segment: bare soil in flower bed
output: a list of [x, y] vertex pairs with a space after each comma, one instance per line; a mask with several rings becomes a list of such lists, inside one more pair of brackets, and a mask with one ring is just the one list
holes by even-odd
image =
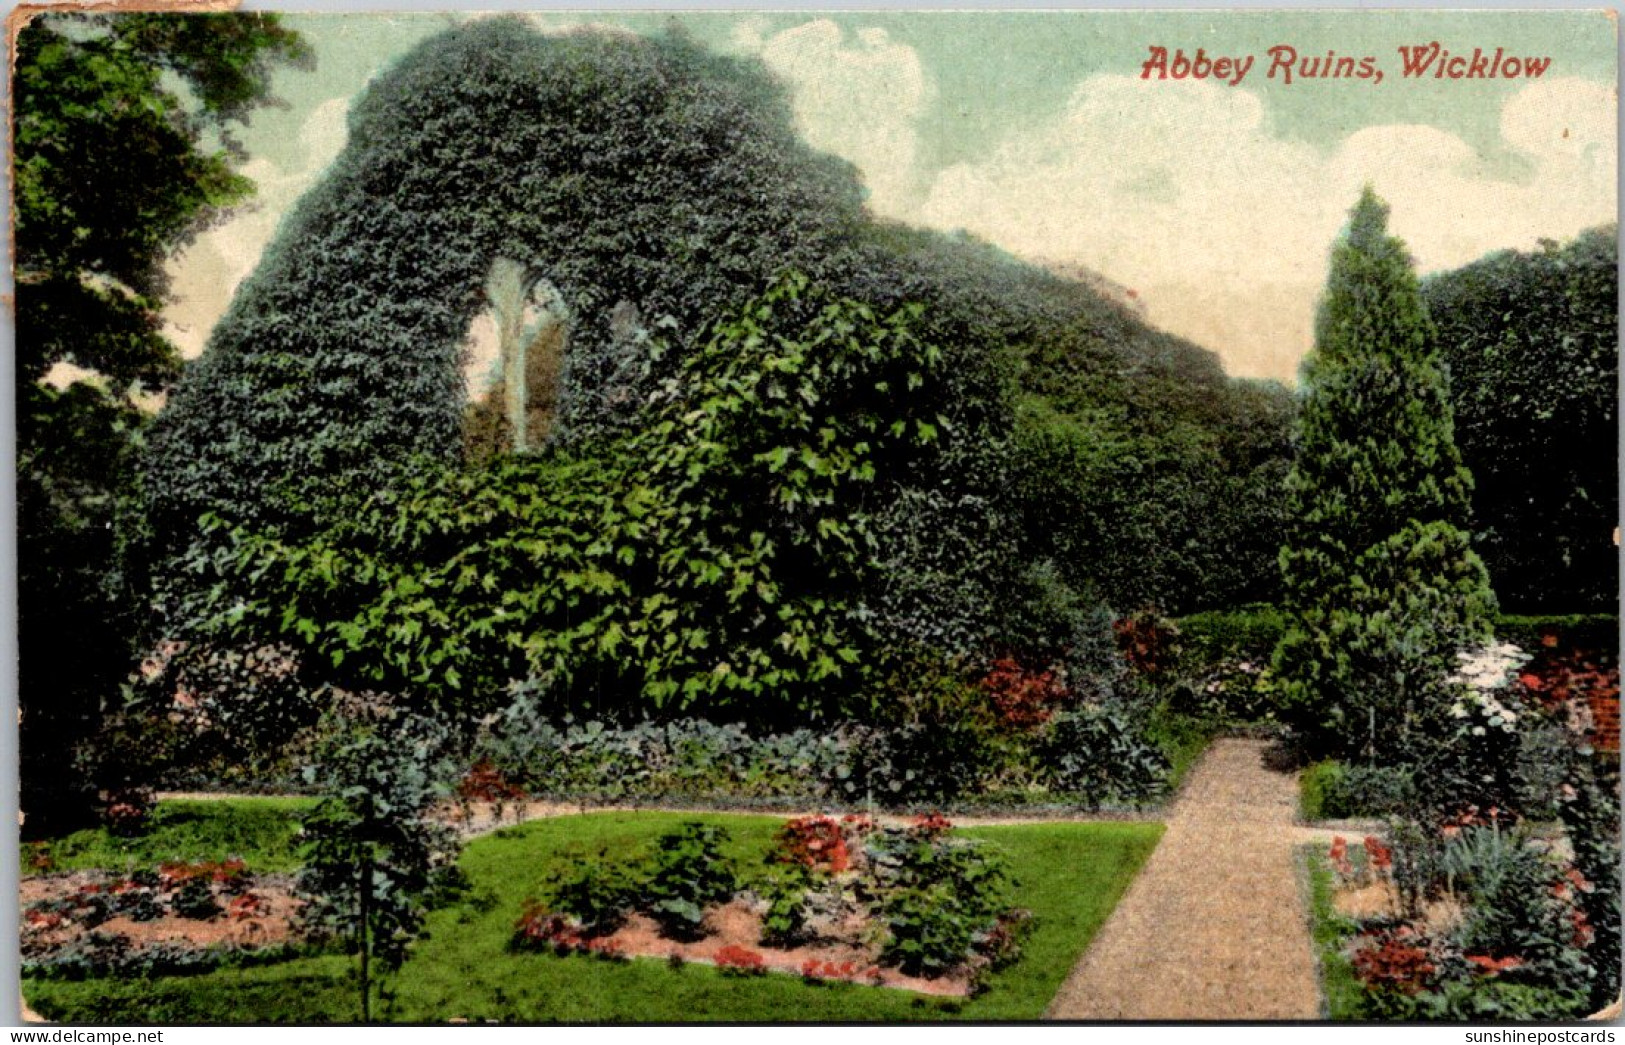
[[[651, 957], [712, 964], [747, 971], [786, 973], [818, 979], [844, 980], [944, 997], [968, 997], [972, 992], [971, 979], [964, 973], [928, 978], [907, 975], [896, 969], [878, 965], [878, 949], [864, 948], [845, 941], [827, 939], [796, 947], [778, 948], [761, 945], [762, 915], [756, 904], [741, 897], [709, 912], [705, 924], [710, 934], [693, 942], [676, 941], [661, 935], [657, 922], [646, 916], [633, 914], [622, 927], [610, 935], [593, 939], [590, 950], [629, 957]], [[746, 960], [751, 969], [740, 968], [729, 956], [754, 955], [761, 959], [760, 967]], [[843, 926], [852, 936], [862, 936], [863, 925]]]
[[[92, 926], [69, 916], [57, 924], [31, 924], [25, 916], [22, 935], [35, 953], [50, 953], [69, 946], [89, 932], [126, 938], [134, 951], [160, 946], [205, 949], [222, 946], [256, 948], [292, 942], [299, 937], [294, 925], [301, 902], [292, 895], [292, 875], [257, 875], [250, 887], [235, 895], [217, 890], [217, 900], [224, 911], [210, 919], [186, 918], [169, 911], [159, 917], [141, 921], [120, 913]], [[92, 890], [106, 894], [121, 880], [104, 872], [81, 871], [68, 873], [25, 877], [19, 883], [20, 902], [24, 912], [38, 904], [66, 900]], [[232, 911], [232, 901], [241, 894], [256, 898], [252, 913]]]
[[[1362, 884], [1353, 884], [1337, 887], [1333, 897], [1334, 908], [1343, 916], [1358, 920], [1381, 918], [1398, 919], [1404, 917], [1404, 909], [1397, 891], [1391, 882], [1373, 881]], [[1445, 898], [1428, 902], [1423, 905], [1421, 915], [1412, 921], [1417, 927], [1431, 934], [1443, 934], [1462, 922], [1464, 911], [1462, 905], [1453, 899]]]

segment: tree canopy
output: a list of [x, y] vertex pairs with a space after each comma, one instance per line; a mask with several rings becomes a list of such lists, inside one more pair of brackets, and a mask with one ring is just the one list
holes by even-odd
[[116, 394], [135, 386], [155, 392], [179, 375], [178, 357], [159, 331], [157, 313], [165, 287], [163, 265], [170, 253], [220, 209], [245, 199], [254, 186], [232, 169], [231, 126], [269, 99], [270, 74], [279, 63], [304, 60], [309, 54], [298, 37], [269, 15], [173, 15], [148, 13], [111, 15], [49, 14], [36, 17], [19, 34], [13, 75], [19, 378], [34, 383], [59, 361], [103, 374]]
[[[142, 610], [124, 573], [136, 452], [144, 420], [130, 396], [163, 389], [180, 374], [180, 357], [159, 330], [166, 258], [219, 209], [246, 198], [253, 185], [231, 169], [230, 128], [268, 100], [270, 71], [282, 62], [304, 60], [305, 47], [271, 15], [51, 14], [35, 16], [18, 34], [12, 84], [15, 204], [20, 678], [23, 803], [30, 833], [84, 813], [84, 782], [69, 767], [131, 666]], [[92, 371], [92, 379], [61, 390], [43, 382], [58, 363]]]
[[1618, 604], [1618, 558], [1613, 536], [1618, 516], [1617, 473], [1618, 332], [1617, 229], [1609, 227], [1589, 231], [1568, 244], [1547, 243], [1534, 252], [1502, 252], [1423, 282], [1423, 294], [1439, 333], [1440, 350], [1452, 376], [1451, 399], [1461, 451], [1476, 480], [1473, 501], [1478, 533], [1475, 543], [1486, 562], [1504, 607], [1524, 612], [1608, 611]]

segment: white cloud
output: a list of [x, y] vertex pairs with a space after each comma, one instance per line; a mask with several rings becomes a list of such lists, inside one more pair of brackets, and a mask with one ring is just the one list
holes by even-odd
[[299, 129], [297, 150], [287, 170], [261, 157], [248, 162], [241, 171], [258, 186], [251, 202], [219, 226], [202, 234], [170, 263], [171, 303], [164, 309], [165, 333], [188, 359], [201, 353], [214, 324], [227, 308], [240, 282], [253, 271], [283, 216], [344, 147], [347, 137], [348, 99], [341, 97], [327, 100], [314, 108]]
[[[559, 14], [544, 12], [533, 12], [523, 16], [530, 27], [545, 36], [564, 36], [580, 31], [592, 31], [630, 38], [635, 38], [638, 34], [627, 27], [598, 21], [584, 20], [579, 15]], [[497, 11], [476, 13], [463, 20], [469, 22], [491, 19], [503, 19], [513, 17], [513, 11]]]
[[1219, 351], [1233, 374], [1291, 379], [1312, 341], [1312, 315], [1324, 280], [1328, 250], [1361, 186], [1369, 181], [1392, 206], [1391, 230], [1405, 240], [1424, 271], [1460, 266], [1496, 248], [1531, 248], [1540, 237], [1563, 238], [1615, 217], [1615, 97], [1607, 87], [1571, 78], [1534, 83], [1509, 97], [1500, 128], [1507, 148], [1520, 154], [1532, 172], [1522, 180], [1487, 176], [1477, 152], [1458, 137], [1428, 125], [1367, 126], [1325, 153], [1275, 135], [1261, 99], [1253, 93], [1194, 81], [1160, 85], [1153, 91], [1133, 77], [1099, 76], [1081, 83], [1062, 116], [1035, 132], [1008, 139], [983, 161], [949, 168], [938, 176], [918, 216], [928, 225], [966, 229], [1019, 253], [1081, 263], [1139, 291], [1155, 323]]
[[744, 21], [733, 33], [735, 47], [759, 54], [766, 65], [789, 85], [797, 128], [812, 146], [852, 161], [861, 171], [873, 210], [889, 216], [907, 216], [919, 194], [919, 139], [915, 124], [933, 97], [934, 89], [913, 47], [893, 42], [884, 28], [860, 28], [851, 38], [833, 20], [820, 19], [765, 37], [757, 20]]

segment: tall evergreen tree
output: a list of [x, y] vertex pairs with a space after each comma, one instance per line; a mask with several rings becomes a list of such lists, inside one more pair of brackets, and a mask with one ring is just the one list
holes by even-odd
[[1484, 565], [1469, 545], [1467, 526], [1472, 481], [1456, 447], [1446, 376], [1404, 243], [1387, 234], [1388, 207], [1367, 187], [1333, 253], [1328, 285], [1317, 319], [1316, 344], [1303, 369], [1305, 396], [1299, 421], [1296, 460], [1287, 481], [1289, 529], [1280, 559], [1290, 625], [1275, 654], [1275, 666], [1285, 685], [1285, 713], [1311, 751], [1385, 762], [1411, 758], [1430, 718], [1443, 712], [1446, 677], [1461, 646], [1488, 639], [1495, 601]]

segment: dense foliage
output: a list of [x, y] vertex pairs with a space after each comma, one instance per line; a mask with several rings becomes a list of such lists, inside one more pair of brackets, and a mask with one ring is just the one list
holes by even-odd
[[[495, 257], [505, 257], [553, 283], [574, 317], [565, 364], [566, 417], [592, 415], [630, 372], [613, 364], [648, 329], [676, 330], [691, 338], [721, 309], [738, 305], [781, 267], [805, 260], [814, 237], [857, 210], [856, 187], [843, 165], [815, 155], [793, 136], [781, 92], [757, 68], [716, 56], [677, 38], [642, 41], [597, 32], [544, 37], [514, 19], [470, 21], [423, 45], [376, 79], [351, 109], [349, 144], [322, 182], [302, 200], [212, 336], [209, 350], [181, 386], [154, 433], [152, 507], [155, 525], [185, 547], [202, 513], [296, 537], [342, 517], [350, 499], [410, 470], [419, 458], [451, 464], [459, 448], [463, 397], [458, 350], [474, 315], [487, 305], [483, 285]], [[617, 332], [610, 319], [621, 301], [635, 306], [645, 323]]]
[[1546, 241], [1537, 252], [1503, 252], [1423, 282], [1423, 295], [1438, 332], [1441, 355], [1451, 374], [1451, 404], [1463, 460], [1474, 476], [1475, 546], [1484, 558], [1502, 604], [1523, 611], [1569, 612], [1613, 609], [1618, 592], [1617, 549], [1612, 538], [1617, 519], [1618, 332], [1617, 229], [1609, 227], [1589, 231], [1565, 246]]
[[1068, 808], [1131, 807], [1165, 794], [1169, 756], [1148, 738], [1143, 728], [1122, 714], [1097, 708], [1065, 713], [1029, 737], [983, 737], [972, 764], [941, 761], [962, 751], [953, 740], [932, 739], [921, 729], [846, 724], [833, 729], [753, 730], [740, 723], [715, 724], [700, 718], [619, 725], [592, 720], [554, 725], [529, 714], [507, 714], [501, 732], [481, 740], [482, 763], [508, 788], [536, 797], [593, 801], [702, 802], [743, 807], [799, 802], [860, 808], [876, 802], [889, 808], [1029, 804]]
[[[131, 397], [161, 390], [180, 373], [180, 358], [161, 333], [158, 312], [166, 291], [162, 264], [203, 222], [250, 195], [252, 183], [231, 169], [230, 130], [267, 99], [272, 69], [305, 56], [304, 44], [272, 15], [69, 14], [37, 12], [18, 32], [12, 70], [16, 356], [17, 502], [22, 804], [28, 834], [56, 831], [86, 818], [97, 777], [80, 761], [82, 746], [133, 664], [144, 609], [125, 544], [141, 526], [132, 517], [135, 464], [144, 420]], [[63, 363], [90, 373], [62, 391], [44, 382]]]
[[1328, 289], [1317, 320], [1317, 342], [1303, 369], [1306, 393], [1299, 421], [1296, 458], [1286, 485], [1291, 527], [1280, 557], [1290, 625], [1274, 656], [1283, 685], [1283, 711], [1308, 748], [1390, 762], [1415, 755], [1415, 745], [1427, 740], [1449, 700], [1445, 679], [1460, 648], [1487, 640], [1494, 600], [1482, 562], [1471, 549], [1466, 530], [1471, 480], [1454, 445], [1446, 379], [1405, 246], [1387, 233], [1387, 207], [1367, 188], [1333, 254]]
[[1276, 597], [1278, 585], [1273, 565], [1283, 523], [1280, 489], [1290, 456], [1289, 435], [1295, 404], [1281, 385], [1227, 380], [1214, 357], [1166, 334], [1144, 329], [1127, 314], [1085, 318], [1039, 335], [1025, 357], [1016, 428], [1018, 491], [1034, 556], [1057, 563], [1065, 580], [1076, 587], [1094, 586], [1111, 604], [1125, 610], [1151, 603], [1178, 613]]
[[29, 389], [60, 361], [103, 374], [116, 401], [132, 386], [154, 392], [179, 375], [179, 360], [159, 331], [158, 310], [166, 287], [162, 267], [170, 252], [218, 210], [247, 198], [253, 184], [232, 170], [230, 151], [210, 136], [225, 135], [268, 98], [270, 75], [277, 65], [306, 56], [303, 43], [271, 14], [38, 14], [19, 32], [14, 70], [18, 378]]
[[[646, 428], [660, 389], [706, 348], [712, 327], [789, 267], [883, 314], [923, 304], [926, 341], [942, 346], [941, 390], [924, 422], [959, 438], [869, 504], [888, 581], [867, 607], [878, 629], [951, 655], [979, 654], [1002, 643], [1000, 604], [1020, 601], [996, 580], [1050, 557], [1073, 589], [1100, 573], [1102, 593], [1120, 602], [1185, 601], [1182, 585], [1207, 569], [1234, 570], [1198, 600], [1222, 599], [1266, 574], [1236, 558], [1235, 546], [1268, 531], [1272, 500], [1257, 493], [1280, 460], [1284, 396], [1227, 384], [1211, 354], [1151, 330], [1086, 284], [1052, 275], [968, 240], [868, 222], [851, 170], [796, 141], [782, 94], [758, 65], [714, 56], [678, 36], [647, 40], [589, 32], [544, 37], [511, 20], [480, 20], [427, 42], [374, 83], [354, 107], [349, 148], [293, 216], [216, 331], [205, 359], [184, 383], [153, 436], [151, 512], [177, 553], [197, 542], [196, 519], [211, 512], [230, 525], [297, 540], [345, 519], [384, 484], [455, 459], [462, 405], [458, 347], [476, 312], [493, 305], [481, 284], [496, 258], [510, 258], [553, 287], [571, 318], [550, 441], [593, 456], [618, 435]], [[1075, 419], [1099, 405], [1114, 435], [1142, 440], [1143, 480], [1102, 473], [1031, 472], [1010, 397], [1023, 380]], [[1082, 535], [1053, 534], [1048, 515], [1077, 499], [1166, 502], [1131, 526], [1102, 515]], [[909, 386], [875, 386], [877, 410], [911, 413]], [[1198, 550], [1163, 570], [1128, 568], [1163, 547]], [[181, 625], [195, 579], [180, 572], [169, 608]], [[1046, 339], [1021, 378], [1020, 346]]]
[[655, 706], [752, 701], [811, 711], [832, 682], [841, 681], [847, 702], [862, 695], [857, 665], [877, 658], [882, 632], [867, 624], [861, 601], [875, 590], [873, 509], [950, 433], [934, 409], [937, 348], [916, 338], [912, 311], [883, 316], [856, 302], [834, 300], [789, 277], [745, 309], [715, 324], [704, 347], [681, 360], [677, 374], [660, 385], [649, 425], [597, 455], [501, 458], [482, 471], [448, 471], [375, 499], [353, 517], [303, 544], [234, 529], [213, 559], [194, 555], [194, 569], [218, 579], [196, 616], [206, 623], [191, 661], [222, 645], [285, 642], [310, 681], [398, 694], [444, 709], [491, 710], [515, 679], [554, 679], [559, 691], [586, 691], [594, 701], [640, 695]]

